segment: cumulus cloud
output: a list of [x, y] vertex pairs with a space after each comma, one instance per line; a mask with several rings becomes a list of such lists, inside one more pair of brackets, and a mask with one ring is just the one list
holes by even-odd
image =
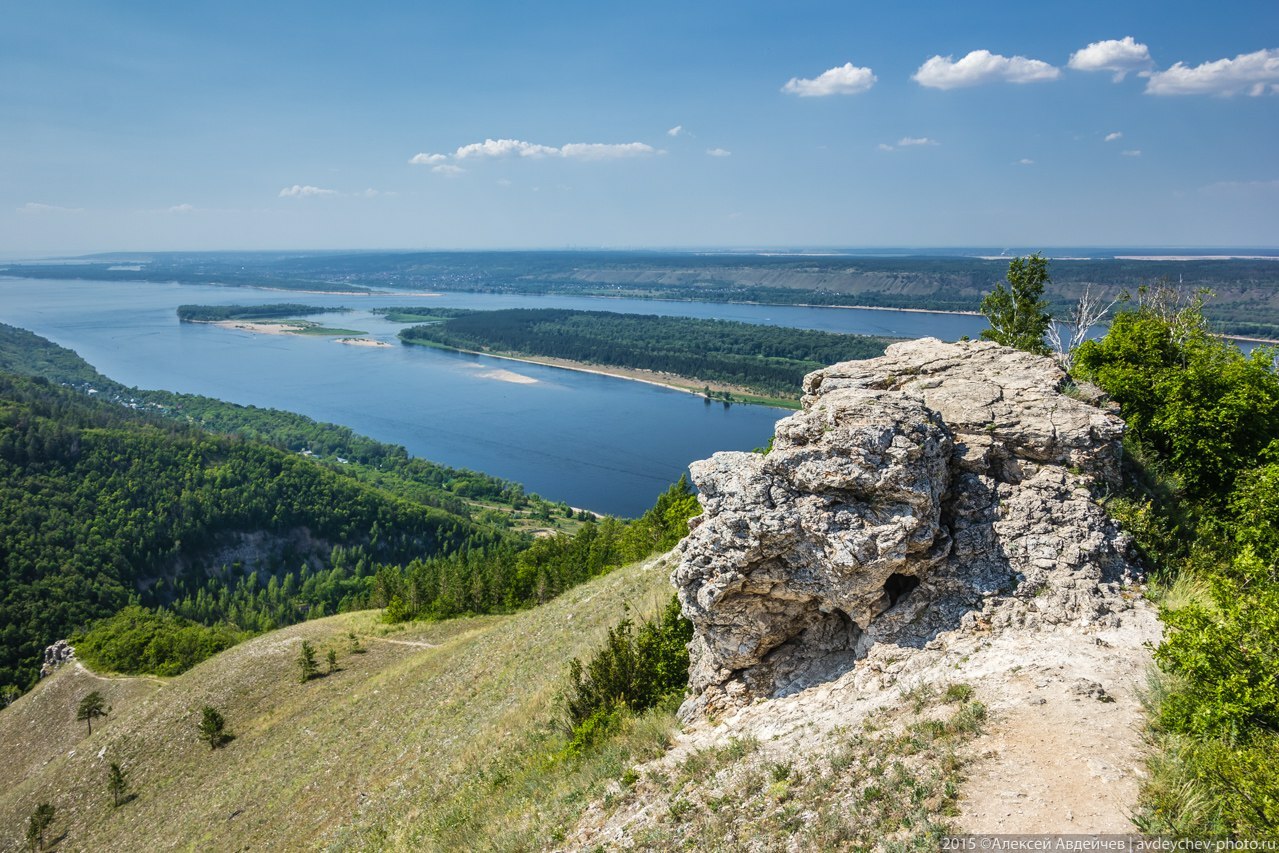
[[420, 153], [409, 159], [409, 163], [413, 165], [431, 165], [447, 161], [448, 156], [443, 154], [438, 154]]
[[1134, 40], [1130, 35], [1120, 40], [1107, 40], [1091, 43], [1086, 47], [1072, 53], [1067, 65], [1072, 69], [1083, 71], [1110, 71], [1114, 73], [1113, 80], [1117, 82], [1122, 81], [1128, 72], [1144, 70], [1151, 67], [1153, 63], [1147, 46]]
[[1017, 165], [1027, 166], [1034, 165], [1035, 161], [1029, 158], [1022, 158], [1017, 161]]
[[1123, 156], [1128, 157], [1139, 157], [1142, 155], [1142, 151], [1139, 149], [1128, 149], [1121, 152]]
[[903, 137], [896, 144], [901, 147], [920, 146], [932, 146], [939, 145], [940, 143], [928, 137]]
[[718, 147], [706, 149], [706, 152], [709, 156], [722, 158], [731, 156], [732, 152], [726, 149]]
[[867, 91], [878, 80], [871, 68], [856, 67], [849, 61], [842, 66], [834, 67], [811, 79], [793, 77], [782, 87], [782, 91], [802, 97], [818, 97], [856, 94]]
[[335, 190], [321, 188], [309, 185], [296, 185], [281, 189], [278, 194], [278, 198], [296, 198], [313, 197], [334, 196], [338, 194]]
[[1020, 56], [1006, 57], [983, 49], [971, 52], [956, 62], [952, 56], [934, 56], [922, 64], [912, 78], [922, 86], [944, 90], [996, 82], [1005, 82], [1021, 84], [1054, 80], [1060, 77], [1060, 69], [1045, 62]]
[[440, 164], [432, 167], [432, 173], [441, 174], [448, 176], [456, 176], [462, 174], [466, 171], [464, 168], [451, 164]]
[[1168, 70], [1149, 73], [1145, 93], [1157, 95], [1185, 95], [1202, 94], [1228, 96], [1245, 92], [1250, 95], [1279, 94], [1279, 49], [1266, 49], [1228, 59], [1206, 62], [1194, 67], [1178, 62]]
[[671, 137], [675, 137], [679, 136], [684, 132], [684, 128], [680, 125], [676, 125], [666, 131], [667, 135]]
[[621, 143], [571, 143], [558, 147], [543, 145], [515, 139], [490, 139], [461, 146], [451, 154], [420, 153], [410, 158], [409, 163], [415, 165], [431, 165], [434, 172], [445, 174], [456, 174], [460, 169], [449, 164], [450, 160], [457, 161], [492, 158], [527, 158], [531, 159], [558, 158], [584, 160], [608, 160], [664, 153], [647, 144], [639, 142]]
[[559, 156], [576, 159], [595, 160], [616, 159], [650, 155], [658, 152], [650, 145], [638, 142], [616, 144], [594, 143], [573, 143], [562, 146], [559, 150]]
[[1104, 138], [1104, 142], [1110, 142], [1115, 141], [1123, 137], [1123, 132], [1116, 131], [1107, 134]]
[[83, 213], [85, 208], [75, 208], [48, 204], [35, 202], [29, 202], [16, 209], [20, 213]]

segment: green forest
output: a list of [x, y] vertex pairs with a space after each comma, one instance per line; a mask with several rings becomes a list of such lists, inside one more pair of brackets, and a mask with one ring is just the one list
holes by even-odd
[[468, 313], [435, 325], [416, 326], [400, 331], [402, 341], [467, 350], [560, 358], [592, 364], [649, 370], [677, 375], [693, 381], [724, 383], [746, 388], [759, 394], [796, 399], [804, 375], [834, 362], [882, 355], [888, 339], [727, 321], [561, 309], [510, 309]]
[[40, 378], [0, 375], [0, 540], [3, 544], [3, 597], [0, 608], [0, 684], [30, 684], [44, 645], [91, 620], [112, 614], [134, 600], [162, 604], [183, 572], [198, 576], [221, 566], [204, 566], [200, 558], [227, 544], [230, 533], [259, 532], [279, 537], [304, 528], [309, 541], [363, 545], [374, 559], [391, 562], [497, 543], [503, 535], [495, 529], [439, 509], [410, 502], [334, 472], [307, 458], [255, 441], [219, 435], [60, 388]]
[[331, 308], [312, 306], [296, 303], [275, 303], [255, 306], [239, 305], [214, 306], [185, 304], [177, 307], [176, 312], [180, 322], [214, 322], [230, 320], [258, 320], [292, 318], [326, 313], [349, 312], [348, 308]]

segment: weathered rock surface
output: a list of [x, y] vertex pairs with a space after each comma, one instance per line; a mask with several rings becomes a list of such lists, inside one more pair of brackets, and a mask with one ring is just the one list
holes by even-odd
[[927, 339], [892, 345], [882, 358], [834, 365], [805, 377], [804, 410], [779, 422], [770, 454], [720, 453], [691, 467], [705, 511], [679, 549], [681, 560], [672, 576], [685, 614], [695, 625], [687, 717], [729, 709], [755, 698], [787, 695], [846, 673], [877, 644], [924, 649], [942, 633], [1054, 624], [1080, 626], [1117, 624], [1115, 613], [1126, 606], [1117, 591], [1134, 571], [1127, 559], [1128, 541], [1095, 501], [1095, 493], [1117, 481], [1123, 423], [1113, 413], [1064, 393], [1069, 381], [1054, 361], [985, 342], [946, 343]]
[[40, 679], [51, 674], [64, 664], [75, 659], [75, 650], [66, 639], [61, 639], [45, 648], [42, 667], [40, 673]]

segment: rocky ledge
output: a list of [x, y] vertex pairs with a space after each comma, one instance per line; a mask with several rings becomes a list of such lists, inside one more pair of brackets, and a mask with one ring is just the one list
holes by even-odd
[[1136, 572], [1128, 558], [1129, 540], [1106, 515], [1097, 499], [1118, 480], [1123, 422], [1071, 383], [1055, 361], [985, 342], [946, 343], [926, 339], [891, 345], [882, 358], [837, 364], [805, 377], [803, 411], [778, 422], [771, 453], [724, 452], [690, 466], [704, 509], [679, 549], [680, 561], [672, 576], [685, 614], [695, 625], [686, 719], [735, 707], [757, 698], [787, 695], [844, 674], [880, 643], [922, 650], [944, 633], [1069, 624], [1102, 627], [1116, 622], [1128, 599], [1120, 592]]

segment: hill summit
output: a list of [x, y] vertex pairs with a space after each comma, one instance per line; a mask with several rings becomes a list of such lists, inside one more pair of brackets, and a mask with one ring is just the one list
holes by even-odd
[[[724, 452], [690, 466], [705, 511], [676, 550], [680, 560], [672, 575], [684, 613], [694, 623], [689, 695], [680, 712], [688, 727], [668, 754], [648, 767], [645, 778], [661, 778], [699, 761], [710, 765], [676, 792], [640, 785], [583, 823], [581, 845], [627, 846], [642, 839], [752, 847], [760, 833], [795, 838], [786, 803], [802, 808], [807, 842], [838, 847], [857, 839], [928, 836], [949, 812], [956, 828], [976, 832], [1126, 832], [1140, 766], [1138, 689], [1160, 631], [1155, 612], [1140, 595], [1140, 575], [1129, 556], [1131, 541], [1106, 514], [1099, 499], [1118, 483], [1123, 421], [1086, 390], [1075, 386], [1053, 360], [989, 343], [926, 339], [891, 345], [882, 358], [833, 365], [806, 376], [802, 411], [779, 422], [768, 454]], [[727, 810], [754, 834], [723, 833], [696, 817]], [[713, 761], [744, 742], [755, 745], [750, 758]]]

